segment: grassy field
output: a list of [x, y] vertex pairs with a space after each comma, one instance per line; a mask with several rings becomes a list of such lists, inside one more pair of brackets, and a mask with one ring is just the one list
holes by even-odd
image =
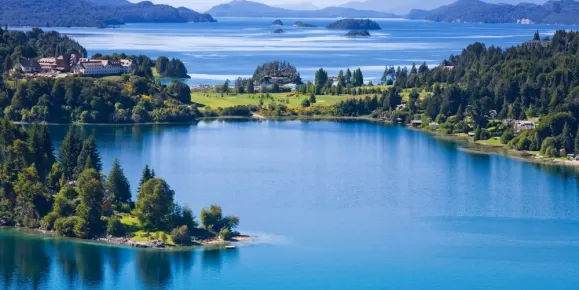
[[507, 145], [503, 144], [502, 144], [499, 138], [490, 138], [492, 139], [484, 140], [480, 140], [476, 141], [476, 143], [485, 145], [489, 146], [504, 147]]
[[132, 240], [139, 242], [145, 242], [150, 241], [156, 239], [160, 240], [164, 232], [166, 238], [166, 244], [171, 245], [175, 245], [171, 237], [169, 232], [158, 231], [154, 232], [147, 232], [141, 229], [141, 225], [139, 221], [135, 216], [127, 214], [120, 214], [120, 222], [127, 228], [129, 232], [133, 234]]
[[[221, 94], [210, 92], [193, 92], [191, 96], [193, 102], [214, 108], [220, 107], [223, 108], [241, 105], [259, 105], [259, 94], [252, 95], [248, 94], [226, 94], [222, 96]], [[274, 101], [280, 103], [286, 103], [290, 107], [300, 107], [303, 100], [307, 96], [301, 95], [295, 95], [292, 93], [272, 93], [270, 99], [263, 99], [263, 104], [266, 105]], [[367, 96], [373, 97], [373, 94], [353, 95], [331, 95], [320, 95], [316, 96], [316, 102], [313, 106], [330, 106], [338, 103], [343, 100], [351, 98], [364, 98]], [[401, 94], [403, 100], [407, 100], [410, 90], [404, 90]], [[421, 99], [429, 94], [424, 91], [420, 93]], [[285, 102], [289, 100], [289, 104]]]

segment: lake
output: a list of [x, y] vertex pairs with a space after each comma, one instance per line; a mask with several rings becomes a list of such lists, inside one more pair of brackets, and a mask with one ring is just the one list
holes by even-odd
[[[345, 37], [346, 31], [334, 31], [323, 28], [337, 19], [312, 19], [282, 18], [285, 34], [272, 34], [277, 27], [271, 25], [275, 18], [219, 18], [217, 23], [159, 24], [130, 24], [114, 29], [80, 28], [54, 28], [78, 40], [91, 54], [98, 52], [103, 53], [124, 52], [131, 54], [144, 54], [154, 58], [160, 55], [179, 58], [185, 63], [191, 77], [187, 82], [192, 85], [207, 84], [221, 84], [227, 79], [233, 80], [240, 76], [250, 78], [258, 65], [275, 60], [288, 61], [296, 65], [304, 80], [313, 80], [315, 71], [322, 67], [332, 76], [337, 76], [340, 69], [361, 67], [366, 81], [379, 82], [386, 65], [410, 66], [414, 63], [435, 66], [452, 54], [459, 54], [464, 47], [477, 41], [490, 45], [508, 47], [520, 44], [532, 38], [535, 31], [539, 31], [543, 36], [550, 36], [558, 29], [579, 29], [579, 27], [555, 25], [480, 24], [440, 23], [394, 19], [375, 19], [383, 29], [379, 31], [371, 31], [372, 37], [354, 39]], [[302, 21], [319, 26], [314, 28], [293, 28], [295, 21]]]
[[[109, 170], [115, 157], [119, 158], [135, 190], [142, 168], [149, 163], [160, 177], [165, 178], [175, 191], [177, 201], [190, 206], [198, 213], [200, 208], [214, 203], [222, 205], [225, 213], [241, 217], [240, 231], [258, 236], [255, 244], [228, 251], [167, 252], [103, 246], [66, 239], [51, 239], [10, 231], [0, 231], [0, 289], [362, 289], [577, 289], [579, 282], [579, 180], [575, 169], [532, 164], [503, 156], [472, 154], [458, 150], [462, 144], [437, 139], [427, 134], [397, 126], [385, 126], [363, 122], [249, 121], [210, 121], [191, 125], [83, 126], [82, 133], [97, 135], [105, 170]], [[51, 134], [59, 142], [64, 136], [68, 126], [50, 126]]]

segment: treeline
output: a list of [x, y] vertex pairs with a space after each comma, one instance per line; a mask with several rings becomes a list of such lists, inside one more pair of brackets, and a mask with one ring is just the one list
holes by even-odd
[[119, 80], [101, 79], [86, 77], [68, 77], [56, 79], [46, 78], [39, 78], [16, 81], [15, 88], [5, 88], [0, 94], [0, 106], [3, 116], [11, 121], [66, 123], [76, 122], [87, 123], [134, 123], [157, 122], [184, 122], [193, 120], [199, 115], [196, 106], [190, 106], [190, 90], [187, 85], [177, 82], [164, 86], [150, 78], [138, 76], [123, 75]]
[[[410, 118], [423, 119], [426, 123], [434, 121], [440, 124], [441, 128], [449, 133], [463, 132], [469, 128], [475, 132], [475, 139], [487, 139], [493, 137], [502, 137], [501, 141], [516, 149], [547, 152], [547, 156], [557, 156], [579, 151], [573, 140], [577, 138], [579, 112], [579, 32], [557, 31], [550, 40], [539, 42], [530, 42], [506, 49], [475, 43], [464, 49], [460, 55], [451, 56], [440, 65], [431, 69], [425, 64], [418, 66], [413, 65], [410, 69], [386, 67], [382, 81], [393, 86], [389, 91], [399, 92], [403, 89], [414, 89], [414, 93], [409, 97], [402, 112], [393, 111], [402, 99], [397, 97], [388, 99], [388, 105], [378, 100], [378, 106], [373, 114], [385, 117], [396, 117], [403, 112]], [[359, 108], [370, 107], [364, 104], [352, 105], [361, 101], [349, 100], [337, 105], [340, 114], [350, 115], [368, 112]], [[518, 132], [512, 132], [517, 120], [538, 119], [537, 128]], [[418, 98], [418, 92], [424, 90], [430, 93], [422, 98]], [[502, 120], [498, 124], [492, 120]], [[394, 95], [390, 92], [382, 94]]]
[[86, 49], [77, 42], [55, 31], [44, 32], [42, 29], [36, 28], [26, 32], [9, 30], [5, 27], [4, 29], [0, 28], [0, 63], [3, 64], [0, 71], [3, 74], [7, 73], [20, 59], [30, 59], [42, 57], [54, 57], [71, 52], [75, 52], [82, 56], [86, 56]]
[[[15, 126], [3, 118], [0, 122], [0, 176], [2, 184], [0, 191], [0, 225], [16, 225], [31, 228], [39, 228], [56, 231], [58, 235], [85, 238], [105, 235], [123, 236], [137, 230], [171, 232], [172, 241], [181, 244], [189, 244], [192, 236], [204, 237], [217, 235], [225, 239], [231, 238], [240, 220], [236, 217], [223, 217], [220, 206], [213, 206], [202, 210], [200, 215], [202, 228], [199, 227], [190, 208], [178, 205], [174, 200], [174, 192], [164, 179], [156, 177], [154, 171], [145, 166], [137, 192], [137, 201], [133, 202], [129, 183], [118, 160], [115, 160], [108, 176], [102, 174], [102, 163], [94, 136], [83, 140], [76, 129], [71, 128], [63, 141], [57, 159], [54, 154], [52, 142], [45, 126], [35, 125], [27, 130]], [[121, 222], [122, 214], [134, 216], [140, 221], [138, 228]]]
[[166, 56], [159, 56], [155, 62], [155, 68], [161, 77], [172, 78], [190, 78], [187, 70], [184, 64], [178, 59], [173, 58], [169, 60]]

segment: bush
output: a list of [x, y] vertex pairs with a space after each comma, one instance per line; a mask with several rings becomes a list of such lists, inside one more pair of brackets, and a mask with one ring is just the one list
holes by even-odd
[[225, 227], [221, 229], [218, 234], [219, 238], [223, 240], [230, 240], [233, 236], [233, 234], [230, 228], [229, 227]]
[[44, 229], [50, 230], [54, 229], [54, 226], [55, 222], [59, 217], [57, 213], [56, 212], [52, 212], [48, 214], [43, 218], [43, 223], [42, 225]]
[[77, 237], [84, 238], [88, 236], [88, 231], [85, 219], [75, 216], [70, 217], [58, 218], [54, 223], [54, 227], [57, 234], [61, 236], [72, 237]]
[[306, 99], [304, 99], [301, 103], [301, 107], [310, 107], [311, 105], [310, 100]]
[[506, 144], [512, 140], [515, 136], [512, 128], [507, 128], [501, 136], [500, 140], [502, 144]]
[[187, 226], [182, 226], [172, 230], [170, 235], [174, 243], [181, 245], [189, 245], [191, 242], [191, 238], [189, 232], [189, 230]]
[[544, 155], [551, 156], [555, 156], [551, 154], [552, 149], [555, 149], [555, 152], [557, 147], [556, 145], [555, 138], [551, 137], [548, 137], [544, 139], [541, 145], [540, 153]]
[[113, 216], [108, 219], [106, 231], [107, 236], [123, 236], [125, 231], [124, 230], [123, 224], [121, 223], [119, 218], [115, 216]]
[[130, 213], [131, 211], [131, 205], [127, 203], [119, 203], [117, 207], [117, 209], [119, 212], [126, 213]]

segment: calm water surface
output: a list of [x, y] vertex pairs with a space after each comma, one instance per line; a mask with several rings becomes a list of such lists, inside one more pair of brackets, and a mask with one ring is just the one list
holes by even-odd
[[[163, 55], [183, 60], [191, 76], [189, 84], [220, 84], [227, 79], [233, 80], [240, 76], [250, 77], [258, 65], [275, 60], [288, 61], [297, 66], [304, 80], [313, 80], [315, 71], [322, 67], [335, 77], [340, 69], [361, 67], [366, 81], [372, 80], [376, 83], [381, 78], [385, 65], [408, 66], [425, 62], [430, 65], [437, 65], [451, 54], [459, 54], [464, 47], [477, 41], [490, 45], [509, 47], [531, 39], [536, 30], [544, 36], [551, 36], [556, 29], [579, 29], [578, 27], [555, 25], [477, 24], [439, 23], [393, 19], [375, 19], [382, 26], [382, 31], [372, 31], [372, 37], [355, 39], [344, 37], [345, 31], [334, 31], [323, 28], [337, 19], [311, 19], [283, 18], [285, 34], [272, 34], [275, 27], [271, 25], [275, 18], [219, 18], [217, 23], [161, 24], [131, 24], [115, 29], [77, 28], [55, 28], [77, 40], [89, 50], [89, 54], [97, 52], [105, 53], [124, 52], [131, 54], [143, 54], [153, 57]], [[293, 23], [300, 20], [316, 25], [316, 28], [293, 28]]]
[[[120, 159], [132, 184], [137, 184], [142, 166], [151, 164], [159, 176], [166, 179], [176, 192], [176, 200], [197, 210], [212, 203], [222, 204], [225, 212], [241, 216], [241, 231], [258, 235], [258, 243], [233, 251], [201, 251], [172, 253], [101, 246], [62, 239], [49, 239], [0, 230], [0, 289], [359, 289], [577, 289], [579, 285], [579, 186], [574, 170], [532, 164], [496, 155], [476, 155], [457, 150], [459, 144], [438, 140], [422, 133], [397, 127], [354, 122], [235, 122], [215, 121], [189, 125], [124, 126], [85, 126], [82, 132], [97, 135], [106, 171], [116, 156]], [[67, 126], [51, 126], [51, 133], [56, 140], [63, 139]]]

